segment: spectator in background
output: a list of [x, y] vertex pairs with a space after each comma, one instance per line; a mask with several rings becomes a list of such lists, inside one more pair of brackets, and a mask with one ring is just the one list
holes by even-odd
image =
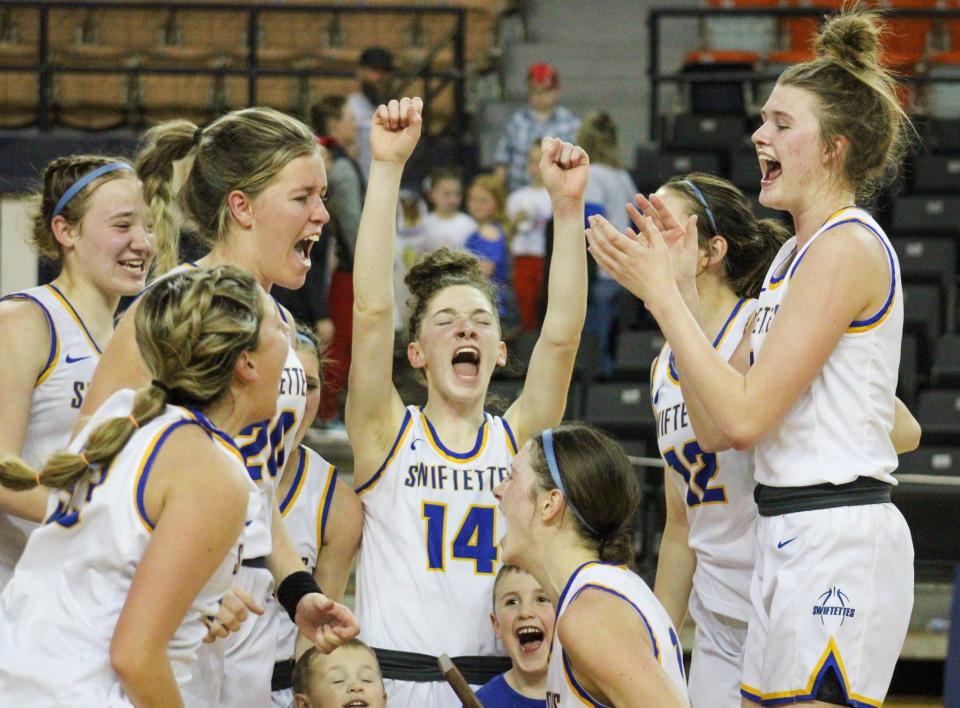
[[424, 221], [428, 213], [427, 205], [416, 190], [407, 190], [401, 189], [398, 202], [397, 225], [397, 248], [395, 254], [394, 283], [395, 301], [395, 331], [403, 331], [410, 314], [407, 304], [410, 294], [405, 282], [406, 272], [429, 250]]
[[527, 72], [527, 85], [529, 105], [515, 112], [506, 125], [494, 158], [497, 165], [497, 173], [504, 178], [509, 190], [515, 190], [530, 183], [527, 170], [528, 151], [531, 144], [545, 137], [554, 137], [564, 141], [574, 142], [581, 122], [570, 110], [557, 105], [559, 94], [558, 75], [554, 67], [546, 63], [538, 63], [530, 66]]
[[458, 170], [448, 167], [441, 167], [433, 170], [427, 180], [425, 187], [433, 210], [423, 219], [426, 251], [432, 251], [441, 247], [446, 247], [451, 250], [463, 250], [469, 236], [477, 230], [477, 224], [475, 220], [460, 210], [463, 196], [462, 180]]
[[508, 238], [505, 230], [506, 218], [505, 208], [506, 202], [506, 190], [503, 181], [495, 174], [481, 174], [474, 178], [468, 190], [467, 199], [468, 214], [477, 222], [477, 229], [466, 239], [465, 248], [478, 257], [482, 273], [496, 285], [498, 311], [502, 322], [507, 317], [506, 296], [509, 271]]
[[[628, 171], [624, 168], [620, 160], [617, 127], [607, 112], [594, 112], [587, 116], [579, 130], [577, 141], [590, 155], [589, 177], [585, 197], [587, 214], [598, 213], [604, 216], [622, 232], [630, 226], [625, 204], [632, 202], [638, 190]], [[595, 278], [591, 281], [585, 331], [599, 335], [603, 354], [601, 376], [607, 379], [611, 376], [613, 367], [617, 321], [620, 299], [625, 290], [602, 268], [598, 266]]]
[[526, 168], [530, 184], [519, 188], [509, 194], [506, 205], [506, 212], [513, 235], [510, 247], [512, 258], [514, 290], [522, 328], [525, 332], [538, 330], [539, 297], [543, 281], [546, 239], [545, 229], [552, 216], [552, 208], [548, 192], [544, 186], [539, 168], [541, 146], [539, 141], [535, 141], [528, 149]]
[[325, 230], [327, 241], [333, 243], [334, 259], [327, 301], [329, 319], [316, 327], [319, 337], [329, 343], [328, 356], [330, 361], [325, 373], [319, 420], [327, 424], [338, 416], [339, 394], [344, 385], [350, 362], [353, 297], [353, 260], [365, 186], [364, 178], [356, 159], [358, 127], [352, 110], [343, 96], [331, 95], [322, 98], [311, 109], [312, 127], [331, 156], [328, 178], [328, 192], [336, 197], [326, 202], [331, 219]]
[[389, 95], [390, 77], [395, 68], [393, 54], [387, 49], [376, 46], [368, 48], [361, 54], [356, 74], [360, 89], [348, 96], [347, 105], [353, 114], [358, 126], [357, 154], [355, 158], [360, 166], [364, 181], [368, 179], [371, 159], [370, 148], [370, 126], [375, 109], [380, 103], [384, 103]]

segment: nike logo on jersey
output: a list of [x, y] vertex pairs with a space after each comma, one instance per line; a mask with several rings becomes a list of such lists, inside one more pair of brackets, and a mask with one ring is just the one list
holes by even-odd
[[91, 358], [91, 355], [89, 355], [73, 358], [68, 353], [64, 361], [68, 364], [71, 364]]
[[412, 450], [416, 450], [416, 446], [418, 442], [423, 442], [423, 439], [419, 438], [415, 438], [411, 441], [410, 448]]
[[778, 549], [782, 549], [782, 548], [798, 538], [799, 537], [794, 537], [787, 540], [778, 542], [777, 547]]

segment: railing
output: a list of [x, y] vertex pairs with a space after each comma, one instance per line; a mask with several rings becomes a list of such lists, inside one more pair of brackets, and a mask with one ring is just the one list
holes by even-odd
[[[766, 70], [713, 72], [708, 70], [684, 72], [665, 72], [662, 67], [662, 22], [667, 19], [697, 19], [701, 21], [701, 35], [703, 21], [709, 17], [770, 17], [779, 19], [800, 18], [814, 18], [821, 20], [831, 12], [836, 12], [835, 8], [800, 7], [794, 8], [705, 8], [684, 9], [670, 8], [651, 8], [648, 17], [649, 42], [648, 49], [648, 73], [651, 84], [651, 94], [649, 110], [651, 140], [655, 141], [659, 138], [661, 106], [660, 88], [664, 85], [686, 85], [699, 82], [711, 82], [725, 84], [753, 84], [776, 81], [780, 73]], [[914, 19], [945, 20], [960, 20], [960, 9], [904, 9], [882, 11], [883, 20]], [[921, 72], [914, 75], [899, 75], [898, 80], [910, 85], [923, 85], [934, 82], [953, 83], [960, 82], [960, 75], [931, 77]]]
[[[261, 58], [260, 38], [262, 18], [273, 13], [296, 14], [327, 13], [335, 18], [355, 14], [385, 14], [410, 17], [417, 24], [426, 14], [453, 18], [452, 28], [427, 53], [424, 59], [411, 69], [399, 69], [395, 74], [402, 91], [422, 79], [425, 93], [424, 131], [427, 141], [439, 131], [432, 108], [433, 99], [449, 85], [453, 85], [454, 99], [449, 124], [441, 128], [456, 141], [458, 154], [461, 149], [465, 122], [464, 108], [466, 11], [462, 8], [415, 5], [390, 6], [335, 4], [230, 3], [186, 1], [147, 2], [99, 0], [74, 2], [51, 0], [32, 1], [0, 0], [0, 9], [25, 8], [36, 12], [39, 17], [36, 62], [8, 62], [1, 67], [4, 72], [29, 72], [38, 74], [39, 87], [37, 128], [49, 132], [54, 126], [53, 78], [59, 73], [128, 75], [132, 86], [138, 77], [151, 74], [194, 76], [212, 76], [215, 81], [225, 81], [227, 77], [246, 77], [246, 105], [256, 105], [258, 101], [258, 80], [262, 77], [285, 77], [307, 82], [311, 77], [349, 79], [355, 75], [356, 65], [334, 61], [316, 66], [287, 66], [265, 65]], [[109, 10], [187, 12], [233, 12], [246, 14], [246, 52], [244, 61], [213, 63], [198, 61], [194, 66], [182, 61], [177, 65], [154, 65], [118, 56], [114, 61], [99, 58], [94, 66], [58, 61], [51, 46], [51, 14], [54, 10]], [[370, 36], [367, 44], [396, 45], [396, 35], [385, 30], [383, 36]], [[441, 66], [438, 57], [452, 47], [453, 65]], [[130, 127], [143, 128], [142, 118], [132, 118]]]

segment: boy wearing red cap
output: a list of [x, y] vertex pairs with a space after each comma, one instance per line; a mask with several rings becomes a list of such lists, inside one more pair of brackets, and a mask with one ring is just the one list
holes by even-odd
[[559, 77], [554, 67], [547, 63], [537, 63], [530, 66], [527, 71], [528, 106], [516, 111], [507, 122], [493, 159], [497, 165], [497, 174], [506, 179], [509, 191], [529, 184], [529, 178], [526, 171], [527, 154], [531, 145], [545, 137], [553, 137], [573, 143], [581, 122], [569, 109], [557, 105], [559, 82]]

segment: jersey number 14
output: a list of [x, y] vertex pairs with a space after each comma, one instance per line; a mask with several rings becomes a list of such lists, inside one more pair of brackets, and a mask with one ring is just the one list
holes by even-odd
[[[451, 544], [451, 557], [456, 560], [473, 561], [476, 574], [494, 574], [498, 554], [496, 542], [496, 522], [495, 507], [475, 505], [468, 509]], [[441, 572], [446, 571], [446, 526], [447, 504], [423, 501], [422, 514], [426, 527], [427, 570]]]

